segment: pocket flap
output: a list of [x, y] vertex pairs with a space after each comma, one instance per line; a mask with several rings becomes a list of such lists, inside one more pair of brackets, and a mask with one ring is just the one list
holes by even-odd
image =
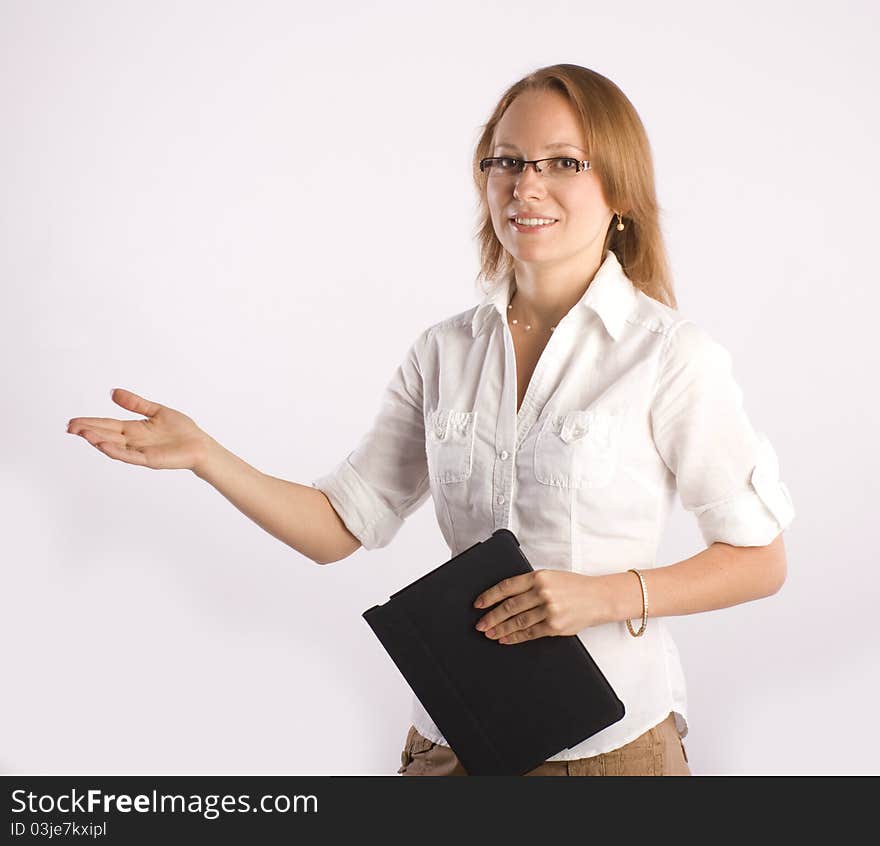
[[618, 421], [618, 414], [605, 410], [586, 409], [569, 411], [564, 416], [559, 433], [561, 439], [566, 443], [570, 443], [589, 435], [591, 440], [603, 445], [609, 445], [614, 430]]
[[449, 428], [450, 414], [449, 410], [438, 409], [429, 413], [428, 417], [427, 434], [438, 440], [445, 439]]
[[465, 411], [460, 411], [452, 409], [438, 409], [428, 414], [426, 432], [438, 440], [445, 440], [452, 434], [456, 440], [465, 439], [469, 433], [477, 412]]
[[593, 425], [592, 421], [593, 413], [585, 410], [576, 410], [565, 413], [560, 431], [560, 436], [563, 441], [570, 443], [584, 437], [591, 429]]

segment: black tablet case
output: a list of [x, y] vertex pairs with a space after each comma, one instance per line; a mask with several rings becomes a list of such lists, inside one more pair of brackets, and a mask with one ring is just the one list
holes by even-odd
[[543, 763], [549, 757], [580, 742], [621, 719], [625, 712], [624, 705], [577, 636], [546, 636], [512, 644], [501, 644], [475, 629], [475, 623], [491, 609], [472, 607], [476, 596], [505, 578], [533, 571], [512, 531], [499, 528], [486, 541], [479, 542], [390, 596], [388, 601], [364, 611], [363, 616], [447, 741], [469, 775], [521, 775]]

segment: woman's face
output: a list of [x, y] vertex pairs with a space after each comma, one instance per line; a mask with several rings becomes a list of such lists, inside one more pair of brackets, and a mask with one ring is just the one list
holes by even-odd
[[[613, 215], [606, 203], [600, 182], [594, 171], [582, 171], [569, 177], [546, 177], [529, 164], [520, 175], [490, 176], [487, 181], [487, 199], [495, 234], [517, 263], [547, 266], [575, 261], [599, 264], [608, 226]], [[510, 104], [496, 127], [490, 156], [502, 155], [531, 160], [553, 156], [570, 156], [579, 160], [589, 159], [582, 130], [574, 110], [565, 97], [557, 91], [524, 91]], [[511, 219], [515, 216], [555, 218], [557, 223], [527, 232], [519, 231]]]

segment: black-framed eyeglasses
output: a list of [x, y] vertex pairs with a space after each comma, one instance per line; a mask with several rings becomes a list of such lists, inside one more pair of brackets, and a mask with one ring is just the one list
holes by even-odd
[[[537, 172], [543, 176], [567, 178], [581, 172], [592, 170], [589, 160], [581, 160], [571, 157], [552, 157], [535, 160], [525, 160], [513, 157], [488, 157], [480, 160], [480, 171], [486, 173], [491, 177], [520, 175], [524, 170], [526, 165], [532, 164]], [[541, 163], [548, 163], [543, 167], [537, 167]]]

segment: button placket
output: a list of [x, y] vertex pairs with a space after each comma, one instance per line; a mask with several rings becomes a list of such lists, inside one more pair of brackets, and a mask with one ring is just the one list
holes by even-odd
[[[504, 460], [496, 462], [494, 507], [495, 527], [507, 527], [509, 507], [509, 493], [511, 486], [512, 462]], [[499, 458], [508, 453], [505, 449], [498, 453]]]
[[[515, 447], [518, 451], [538, 417], [548, 398], [544, 384], [544, 373], [558, 358], [558, 350], [561, 344], [566, 344], [571, 324], [566, 322], [567, 316], [559, 324], [542, 351], [535, 366], [520, 408], [515, 414], [515, 426], [516, 434]], [[517, 375], [512, 337], [505, 321], [505, 333], [506, 359], [508, 373], [505, 382], [513, 396], [512, 404], [515, 410], [516, 385]]]
[[[509, 528], [511, 500], [514, 470], [513, 449], [502, 448], [506, 444], [514, 444], [516, 437], [516, 379], [512, 343], [507, 336], [508, 329], [505, 325], [504, 352], [504, 376], [497, 420], [495, 449], [497, 458], [494, 469], [493, 480], [493, 509], [494, 524], [496, 528]], [[513, 410], [515, 414], [511, 415], [508, 409]]]

